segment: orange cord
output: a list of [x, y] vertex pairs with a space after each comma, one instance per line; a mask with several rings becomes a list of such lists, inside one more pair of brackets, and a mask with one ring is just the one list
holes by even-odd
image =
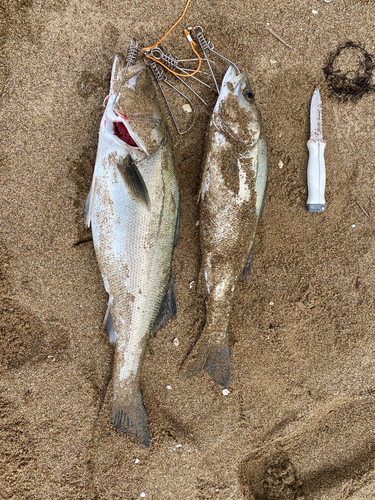
[[[188, 30], [184, 29], [184, 33], [188, 40], [194, 53], [195, 53], [198, 58], [199, 62], [197, 69], [193, 73], [187, 74], [183, 74], [175, 72], [162, 63], [158, 60], [146, 54], [146, 57], [156, 62], [162, 66], [166, 69], [171, 73], [177, 76], [184, 77], [188, 78], [193, 76], [200, 70], [202, 62], [201, 57], [195, 49], [196, 44], [192, 39]], [[182, 14], [178, 20], [159, 41], [152, 46], [144, 48], [142, 48], [142, 52], [145, 52], [151, 50], [159, 45], [168, 35], [181, 21], [185, 15], [191, 0], [187, 0], [185, 8]]]
[[142, 49], [142, 52], [153, 49], [154, 48], [162, 42], [174, 28], [178, 25], [185, 15], [191, 0], [188, 0], [184, 10], [183, 13], [178, 20], [169, 30], [157, 43], [152, 46], [148, 47]]
[[[194, 48], [196, 44], [192, 39], [190, 43], [192, 49], [195, 54], [197, 55], [199, 62], [197, 69], [193, 72], [189, 74], [184, 74], [178, 73], [174, 71], [169, 68], [164, 64], [158, 60], [148, 55], [146, 55], [146, 57], [158, 63], [174, 75], [184, 77], [191, 77], [193, 76], [200, 70], [202, 61], [200, 56], [196, 50]], [[185, 29], [184, 31], [186, 36], [190, 36], [188, 31]]]

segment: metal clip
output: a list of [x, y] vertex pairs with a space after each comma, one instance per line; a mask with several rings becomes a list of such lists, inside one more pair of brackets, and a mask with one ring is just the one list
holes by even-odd
[[[154, 61], [148, 59], [146, 62], [152, 71], [162, 93], [171, 116], [175, 126], [178, 133], [182, 135], [190, 131], [194, 125], [195, 121], [195, 114], [193, 105], [191, 101], [188, 97], [175, 87], [169, 82], [168, 83], [167, 77], [162, 68]], [[185, 131], [181, 131], [178, 125], [174, 115], [162, 87], [161, 82], [166, 84], [173, 89], [187, 100], [191, 108], [193, 115], [193, 121], [189, 128]]]
[[132, 37], [130, 45], [128, 48], [127, 54], [125, 59], [126, 63], [126, 68], [125, 66], [124, 74], [120, 83], [120, 85], [113, 102], [112, 106], [114, 107], [118, 97], [124, 81], [127, 71], [129, 67], [134, 65], [136, 61], [140, 49], [139, 48], [138, 42], [134, 39]]
[[[191, 68], [184, 68], [179, 65], [180, 62], [191, 62], [198, 61], [198, 58], [186, 59], [180, 59], [174, 56], [170, 53], [165, 53], [161, 47], [158, 46], [153, 49], [150, 52], [153, 57], [163, 63], [169, 68], [173, 71], [179, 71], [185, 74], [188, 74], [188, 72], [194, 72], [195, 70]], [[212, 88], [208, 84], [204, 82], [193, 76], [193, 78], [208, 88]], [[209, 74], [203, 71], [199, 70], [198, 73], [204, 74], [210, 76]]]
[[[150, 51], [150, 54], [153, 58], [162, 63], [170, 69], [175, 72], [179, 72], [187, 75], [195, 70], [187, 68], [183, 68], [179, 66], [180, 60], [176, 57], [169, 53], [164, 52], [160, 47], [156, 47]], [[196, 92], [186, 83], [184, 79], [179, 76], [175, 74], [173, 75], [186, 86], [194, 95], [200, 99], [202, 103], [207, 104], [200, 95]], [[197, 81], [211, 90], [211, 86], [199, 79], [192, 75], [191, 78]], [[190, 62], [190, 60], [183, 60], [186, 62]], [[209, 76], [207, 73], [202, 72], [200, 73], [206, 74]]]
[[211, 75], [215, 83], [216, 88], [218, 93], [221, 93], [215, 77], [209, 60], [207, 56], [207, 52], [210, 51], [214, 54], [233, 65], [240, 75], [240, 71], [236, 64], [221, 54], [214, 50], [214, 45], [210, 41], [206, 39], [203, 28], [200, 26], [196, 26], [194, 27], [188, 27], [187, 30], [195, 34], [196, 39], [197, 39], [203, 53], [206, 61], [210, 70]]

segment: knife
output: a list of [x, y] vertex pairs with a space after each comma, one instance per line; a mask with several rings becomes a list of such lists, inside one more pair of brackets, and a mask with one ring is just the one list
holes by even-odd
[[315, 89], [311, 100], [310, 113], [310, 138], [307, 143], [307, 147], [309, 151], [309, 157], [307, 169], [308, 196], [307, 203], [307, 212], [320, 212], [325, 211], [325, 199], [324, 195], [326, 178], [324, 156], [324, 151], [326, 143], [323, 139], [322, 120], [322, 105], [319, 90]]

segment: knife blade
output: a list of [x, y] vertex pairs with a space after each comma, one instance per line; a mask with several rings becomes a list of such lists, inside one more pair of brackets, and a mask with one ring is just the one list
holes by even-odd
[[323, 139], [322, 116], [322, 105], [319, 90], [315, 89], [311, 100], [310, 111], [310, 138], [307, 144], [309, 152], [309, 157], [307, 169], [308, 197], [307, 202], [307, 212], [321, 212], [326, 210], [324, 194], [325, 190], [326, 175], [324, 156], [324, 151], [326, 143]]

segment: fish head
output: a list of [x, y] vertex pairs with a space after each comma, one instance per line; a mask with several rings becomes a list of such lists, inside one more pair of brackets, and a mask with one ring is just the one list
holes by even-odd
[[148, 156], [153, 154], [165, 139], [166, 135], [166, 129], [162, 119], [162, 115], [154, 87], [150, 79], [149, 70], [143, 62], [130, 66], [126, 69], [126, 61], [122, 55], [116, 55], [114, 61], [112, 70], [110, 90], [107, 107], [107, 119], [108, 133], [112, 133], [116, 141], [121, 143], [130, 151], [140, 151]]
[[262, 124], [260, 114], [256, 105], [253, 92], [246, 72], [238, 73], [232, 64], [230, 65], [224, 77], [217, 103], [214, 110], [214, 116], [218, 117], [221, 124], [220, 128], [227, 132], [229, 135], [243, 143], [247, 147], [253, 147], [257, 142], [262, 132]]

